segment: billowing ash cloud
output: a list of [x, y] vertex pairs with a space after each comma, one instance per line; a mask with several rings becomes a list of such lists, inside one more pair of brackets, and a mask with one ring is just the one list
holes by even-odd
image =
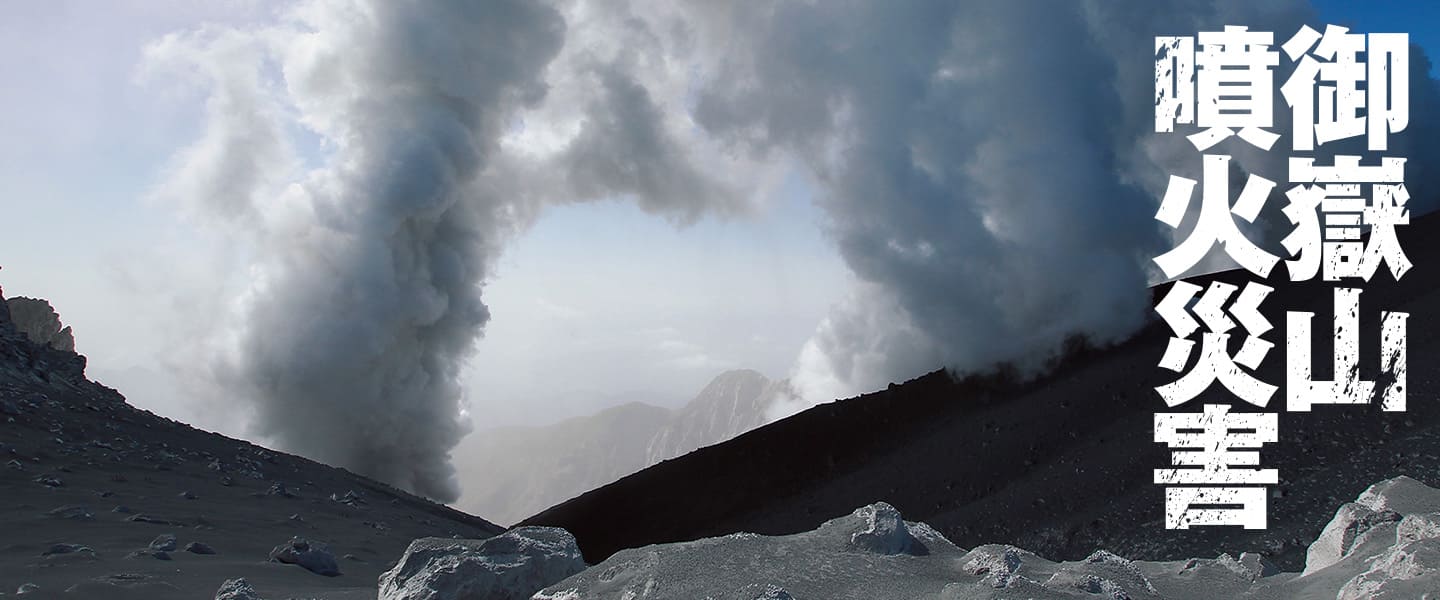
[[[448, 455], [470, 427], [458, 376], [490, 316], [480, 290], [500, 249], [548, 203], [622, 197], [683, 224], [709, 212], [727, 214], [746, 210], [748, 193], [707, 173], [707, 161], [740, 164], [707, 151], [683, 115], [683, 89], [662, 72], [646, 76], [641, 54], [661, 40], [621, 15], [586, 16], [584, 4], [551, 5], [524, 0], [400, 2], [384, 0], [320, 0], [302, 4], [275, 24], [250, 30], [210, 26], [161, 38], [147, 48], [146, 73], [150, 81], [181, 75], [207, 93], [204, 128], [195, 144], [181, 152], [157, 194], [221, 225], [236, 247], [224, 258], [247, 269], [236, 297], [197, 350], [210, 359], [199, 373], [221, 399], [243, 395], [253, 407], [253, 428], [286, 449], [346, 467], [439, 500], [454, 501], [460, 493]], [[595, 22], [590, 34], [567, 31], [567, 23]]]
[[[463, 1], [314, 0], [263, 29], [205, 28], [160, 39], [147, 50], [153, 79], [184, 73], [208, 93], [204, 129], [157, 192], [226, 224], [235, 244], [230, 261], [248, 268], [229, 312], [217, 317], [207, 376], [227, 395], [239, 389], [254, 403], [256, 428], [285, 447], [447, 501], [458, 494], [448, 454], [467, 429], [457, 376], [489, 317], [479, 291], [504, 244], [551, 204], [621, 198], [683, 225], [707, 214], [742, 214], [795, 167], [817, 184], [828, 232], [859, 282], [806, 344], [793, 375], [807, 403], [865, 391], [942, 366], [969, 372], [1003, 361], [1038, 366], [1075, 332], [1104, 343], [1130, 334], [1147, 315], [1148, 260], [1172, 236], [1152, 219], [1169, 173], [1197, 177], [1199, 162], [1182, 137], [1152, 135], [1153, 37], [1243, 24], [1286, 34], [1313, 15], [1300, 3], [1190, 2], [816, 2], [789, 0], [724, 3], [647, 0]], [[1435, 137], [1434, 88], [1413, 86], [1411, 142]], [[1242, 170], [1283, 174], [1281, 155], [1241, 151], [1234, 162]]]
[[[1153, 135], [1153, 36], [1216, 30], [1230, 23], [1276, 32], [1277, 45], [1313, 16], [1305, 3], [1071, 2], [778, 2], [730, 14], [739, 39], [699, 97], [697, 121], [713, 132], [755, 152], [801, 156], [825, 190], [820, 201], [828, 217], [827, 229], [861, 284], [839, 304], [805, 347], [792, 377], [805, 399], [787, 410], [880, 387], [943, 366], [969, 373], [1006, 360], [1027, 370], [1042, 366], [1071, 334], [1085, 334], [1093, 343], [1119, 341], [1143, 323], [1148, 309], [1149, 259], [1167, 246], [1171, 234], [1152, 220], [1169, 173], [1198, 178], [1198, 153], [1180, 136]], [[1238, 168], [1284, 181], [1284, 152], [1269, 154], [1226, 146]], [[1414, 117], [1436, 114], [1432, 87], [1415, 93]], [[1435, 125], [1412, 122], [1410, 140], [1423, 139], [1418, 131]], [[1425, 173], [1413, 151], [1410, 174]], [[1272, 210], [1284, 205], [1279, 193], [1270, 202]]]

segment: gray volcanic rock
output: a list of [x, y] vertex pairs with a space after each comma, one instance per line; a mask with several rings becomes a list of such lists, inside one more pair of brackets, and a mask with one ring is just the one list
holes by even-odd
[[303, 538], [296, 537], [283, 544], [277, 546], [270, 552], [269, 557], [271, 561], [300, 566], [313, 573], [331, 577], [341, 575], [334, 555], [325, 544], [311, 542]]
[[149, 548], [157, 551], [170, 552], [176, 550], [177, 546], [177, 539], [175, 535], [171, 534], [163, 534], [150, 541]]
[[886, 555], [906, 553], [919, 553], [925, 550], [924, 546], [912, 536], [905, 522], [898, 511], [887, 503], [881, 502], [855, 510], [851, 520], [842, 522], [847, 523], [858, 520], [859, 528], [850, 534], [850, 545], [852, 549]]
[[32, 342], [66, 352], [73, 352], [75, 348], [73, 333], [71, 327], [63, 325], [58, 314], [46, 300], [26, 297], [14, 297], [4, 300], [10, 311], [10, 319], [18, 330], [26, 335]]
[[561, 529], [538, 527], [523, 527], [486, 540], [462, 540], [439, 538], [424, 538], [413, 542], [394, 568], [381, 575], [379, 582], [379, 600], [521, 600], [529, 598], [537, 591], [584, 570], [585, 565], [572, 535]]
[[185, 546], [184, 550], [190, 553], [200, 555], [213, 555], [217, 553], [212, 547], [207, 544], [200, 542], [191, 542]]
[[1258, 554], [1164, 562], [1132, 561], [1102, 550], [1080, 561], [1054, 562], [1009, 545], [986, 545], [964, 552], [924, 523], [905, 522], [888, 503], [873, 504], [827, 522], [815, 531], [775, 537], [744, 533], [619, 551], [602, 563], [536, 594], [536, 600], [638, 600], [668, 598], [719, 598], [749, 600], [765, 598], [997, 600], [1001, 599], [1064, 600], [1114, 599], [1143, 600], [1440, 600], [1440, 511], [1431, 511], [1440, 501], [1440, 492], [1405, 477], [1373, 485], [1353, 503], [1343, 505], [1310, 550], [1313, 560], [1304, 573], [1282, 573]]
[[216, 592], [214, 600], [263, 600], [253, 587], [243, 578], [238, 578], [225, 581]]
[[[1371, 486], [1352, 503], [1341, 507], [1322, 535], [1310, 548], [1304, 573], [1295, 583], [1296, 597], [1305, 597], [1301, 593], [1320, 595], [1331, 593], [1336, 600], [1391, 600], [1412, 599], [1433, 600], [1440, 597], [1440, 492], [1407, 477], [1399, 477]], [[1337, 591], [1328, 588], [1335, 582], [1342, 583]]]

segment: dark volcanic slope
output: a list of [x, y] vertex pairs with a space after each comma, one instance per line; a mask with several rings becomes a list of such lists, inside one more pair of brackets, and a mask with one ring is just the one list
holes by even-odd
[[[1314, 378], [1330, 379], [1332, 297], [1329, 284], [1290, 284], [1283, 266], [1273, 271], [1264, 312], [1276, 328], [1264, 337], [1276, 343], [1260, 371], [1261, 379], [1283, 387], [1270, 402], [1280, 414], [1280, 442], [1264, 448], [1262, 466], [1279, 468], [1281, 480], [1270, 500], [1270, 529], [1257, 532], [1224, 527], [1171, 532], [1162, 529], [1162, 488], [1151, 483], [1153, 469], [1169, 466], [1167, 452], [1152, 440], [1153, 413], [1165, 407], [1151, 388], [1171, 381], [1157, 366], [1170, 332], [1157, 321], [1124, 345], [1104, 350], [1076, 352], [1048, 377], [1024, 385], [1004, 376], [973, 377], [957, 382], [939, 372], [879, 392], [818, 407], [731, 440], [658, 465], [536, 515], [524, 523], [563, 526], [575, 534], [592, 565], [623, 548], [745, 531], [768, 534], [796, 533], [875, 501], [888, 501], [909, 518], [930, 523], [963, 548], [985, 543], [1011, 543], [1051, 558], [1076, 560], [1101, 547], [1137, 559], [1174, 559], [1243, 550], [1263, 551], [1288, 569], [1301, 565], [1304, 549], [1341, 505], [1373, 482], [1401, 474], [1440, 486], [1440, 412], [1436, 340], [1440, 327], [1440, 218], [1430, 215], [1399, 231], [1415, 267], [1398, 285], [1385, 273], [1377, 274], [1362, 293], [1362, 374], [1371, 379], [1378, 366], [1378, 309], [1409, 311], [1409, 411], [1386, 414], [1371, 406], [1320, 406], [1310, 413], [1284, 413], [1284, 310], [1315, 312]], [[1194, 411], [1205, 401], [1232, 403], [1228, 393], [1218, 385], [1179, 410]], [[1249, 276], [1232, 272], [1213, 277], [1241, 285]]]
[[[39, 585], [38, 597], [93, 598], [210, 598], [225, 579], [244, 576], [266, 597], [375, 598], [376, 578], [416, 537], [457, 535], [479, 539], [502, 531], [495, 525], [339, 469], [192, 428], [131, 407], [115, 391], [84, 379], [84, 357], [31, 343], [10, 324], [4, 303], [0, 303], [0, 463], [0, 541], [0, 594], [9, 594], [25, 583]], [[293, 566], [266, 562], [268, 551], [295, 535], [330, 545], [342, 574], [329, 579]], [[176, 535], [177, 547], [166, 560], [128, 556], [164, 534]], [[78, 544], [92, 550], [44, 556], [55, 544]], [[217, 554], [199, 555], [183, 550], [191, 542], [207, 543]], [[275, 495], [281, 484], [291, 495]]]

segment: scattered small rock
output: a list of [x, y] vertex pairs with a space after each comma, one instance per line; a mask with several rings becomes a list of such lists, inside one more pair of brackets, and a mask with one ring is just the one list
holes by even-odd
[[187, 490], [188, 491], [184, 491], [178, 495], [181, 498], [188, 500], [196, 500], [198, 497], [191, 492]]
[[87, 521], [94, 519], [94, 515], [87, 507], [79, 506], [63, 506], [50, 510], [47, 515], [53, 518], [72, 520]]
[[31, 583], [26, 583], [19, 586], [15, 592], [17, 596], [32, 594], [41, 591], [38, 585]]
[[177, 540], [175, 535], [171, 534], [164, 534], [156, 537], [149, 545], [149, 549], [167, 552], [174, 551], [177, 547]]
[[243, 578], [238, 578], [225, 581], [216, 592], [214, 600], [263, 600], [252, 586]]
[[111, 512], [122, 514], [132, 514], [133, 510], [128, 507], [124, 505], [118, 505], [113, 508]]
[[46, 552], [42, 553], [42, 556], [47, 556], [67, 554], [82, 553], [88, 552], [93, 553], [93, 549], [83, 545], [76, 544], [60, 543], [51, 546]]
[[342, 495], [333, 494], [329, 497], [332, 501], [350, 506], [356, 508], [360, 508], [366, 503], [362, 495], [352, 490], [351, 490]]
[[269, 555], [270, 561], [297, 565], [317, 574], [327, 576], [340, 576], [340, 571], [333, 555], [324, 544], [310, 542], [304, 538], [294, 537], [289, 541], [274, 548]]
[[143, 514], [137, 514], [128, 518], [127, 521], [141, 523], [145, 523], [161, 525], [184, 525], [181, 523], [175, 522], [168, 520]]
[[267, 491], [268, 495], [278, 496], [286, 498], [295, 498], [296, 496], [293, 492], [289, 491], [283, 483], [279, 482], [275, 482]]
[[34, 482], [48, 487], [55, 488], [63, 487], [64, 485], [63, 481], [57, 478], [43, 475], [33, 479]]
[[201, 542], [191, 542], [183, 549], [187, 552], [200, 555], [215, 555], [216, 551], [208, 545]]
[[147, 548], [131, 552], [127, 557], [132, 559], [147, 558], [152, 558], [158, 560], [167, 561], [172, 560], [168, 552], [155, 550]]

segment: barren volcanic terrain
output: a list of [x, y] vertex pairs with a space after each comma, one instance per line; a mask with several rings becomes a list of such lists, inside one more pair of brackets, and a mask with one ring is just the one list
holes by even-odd
[[[118, 392], [84, 379], [84, 357], [31, 341], [13, 326], [4, 303], [0, 303], [0, 463], [0, 595], [33, 589], [23, 597], [187, 599], [212, 597], [225, 580], [242, 576], [265, 597], [375, 598], [377, 577], [402, 554], [413, 539], [427, 536], [485, 538], [503, 530], [495, 525], [351, 473], [186, 426], [130, 406]], [[294, 538], [303, 538], [315, 551], [327, 546], [339, 575], [325, 576], [293, 564], [268, 561], [273, 550]], [[328, 571], [321, 553], [301, 553], [314, 569]]]

